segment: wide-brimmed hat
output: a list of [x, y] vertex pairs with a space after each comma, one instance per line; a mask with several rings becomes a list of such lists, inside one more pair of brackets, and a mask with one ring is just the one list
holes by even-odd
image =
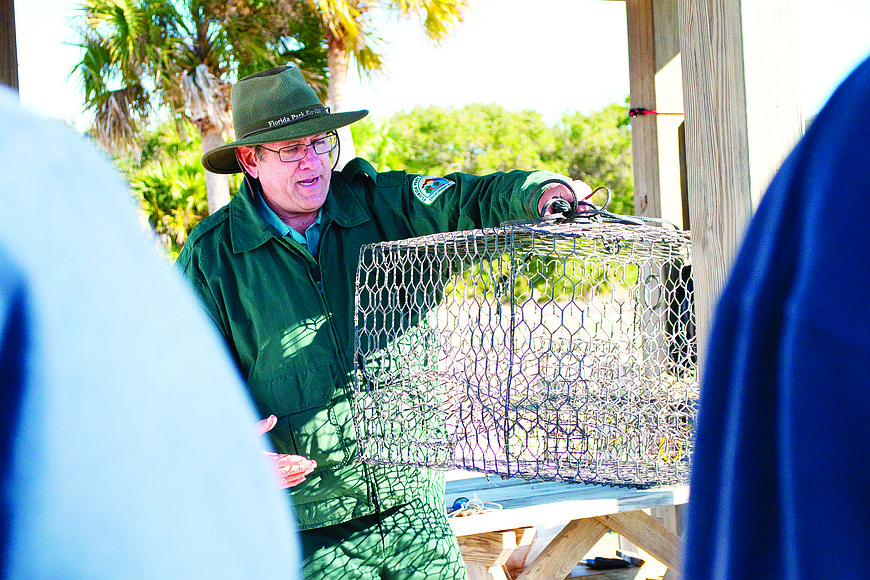
[[322, 103], [296, 67], [282, 66], [250, 75], [235, 83], [231, 91], [231, 99], [236, 140], [205, 153], [202, 158], [202, 163], [206, 169], [214, 173], [225, 174], [242, 172], [235, 154], [236, 147], [263, 144], [298, 139], [331, 131], [350, 124], [366, 116], [368, 110], [332, 113]]

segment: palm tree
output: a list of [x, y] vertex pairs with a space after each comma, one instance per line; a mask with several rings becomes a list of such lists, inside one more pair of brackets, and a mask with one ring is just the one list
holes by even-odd
[[[92, 136], [108, 150], [135, 150], [151, 113], [159, 109], [170, 116], [192, 122], [200, 133], [203, 152], [224, 144], [226, 132], [231, 128], [229, 90], [233, 79], [276, 65], [295, 62], [322, 96], [326, 93], [324, 82], [326, 59], [318, 22], [297, 2], [285, 0], [86, 0], [82, 7], [81, 43], [83, 57], [74, 72], [78, 72], [84, 93], [85, 109], [93, 112]], [[205, 172], [209, 212], [213, 212], [230, 200], [227, 177]]]
[[[383, 69], [382, 56], [375, 51], [378, 40], [371, 19], [379, 10], [397, 13], [403, 17], [416, 17], [420, 20], [429, 39], [438, 42], [451, 35], [464, 16], [470, 0], [306, 0], [308, 7], [320, 20], [326, 40], [329, 77], [328, 85], [329, 103], [333, 111], [345, 111], [344, 94], [350, 57], [354, 56], [362, 77]], [[339, 130], [342, 146], [338, 163], [339, 168], [356, 155], [348, 126]]]

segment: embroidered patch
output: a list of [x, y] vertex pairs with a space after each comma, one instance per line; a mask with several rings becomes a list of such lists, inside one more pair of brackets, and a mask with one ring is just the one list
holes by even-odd
[[424, 204], [430, 205], [439, 198], [442, 193], [456, 183], [445, 178], [425, 176], [417, 176], [412, 183], [412, 190], [415, 196]]

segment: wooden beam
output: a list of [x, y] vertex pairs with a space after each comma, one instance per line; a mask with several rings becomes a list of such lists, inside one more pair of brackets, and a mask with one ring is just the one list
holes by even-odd
[[689, 224], [683, 222], [681, 171], [681, 162], [682, 156], [680, 134], [680, 129], [683, 123], [682, 65], [680, 49], [678, 8], [676, 0], [656, 0], [653, 4], [654, 37], [655, 45], [655, 83], [657, 110], [663, 114], [655, 116], [658, 136], [658, 153], [661, 213], [659, 217], [663, 218], [683, 228], [688, 228]]
[[633, 153], [636, 215], [665, 219], [685, 228], [681, 191], [682, 187], [680, 126], [683, 120], [682, 81], [677, 0], [626, 0], [629, 50], [630, 103], [632, 109], [646, 109], [669, 114], [663, 115], [637, 115], [632, 118], [632, 149]]
[[666, 528], [653, 517], [641, 510], [630, 512], [626, 512], [600, 516], [597, 519], [614, 531], [628, 539], [670, 569], [680, 572], [681, 564], [681, 541], [679, 537]]
[[[626, 9], [629, 67], [630, 95], [629, 100], [631, 108], [639, 108], [656, 109], [654, 29], [652, 0], [626, 0]], [[647, 115], [631, 118], [632, 136], [632, 157], [634, 170], [635, 214], [660, 218], [658, 163], [658, 143], [655, 117]]]
[[14, 0], [0, 0], [0, 83], [18, 91], [18, 72], [17, 47], [15, 25]]
[[536, 528], [531, 527], [514, 530], [518, 534], [517, 547], [512, 552], [504, 563], [503, 567], [512, 578], [518, 576], [525, 569], [526, 559], [537, 534]]
[[595, 545], [608, 530], [607, 526], [596, 518], [572, 520], [567, 524], [524, 571], [518, 576], [516, 580], [548, 580], [565, 578], [568, 574]]
[[475, 535], [461, 536], [457, 538], [461, 554], [466, 565], [469, 580], [482, 579], [490, 580], [513, 577], [519, 574], [524, 568], [526, 559], [536, 535], [536, 529], [531, 527], [482, 533]]
[[678, 0], [683, 76], [688, 194], [693, 246], [693, 271], [700, 368], [701, 372], [714, 308], [749, 220], [773, 174], [803, 132], [798, 102], [795, 51], [790, 0]]
[[460, 552], [466, 563], [472, 562], [481, 564], [488, 567], [500, 560], [502, 564], [517, 545], [516, 534], [513, 530], [504, 532], [488, 532], [472, 536], [465, 536], [458, 538]]

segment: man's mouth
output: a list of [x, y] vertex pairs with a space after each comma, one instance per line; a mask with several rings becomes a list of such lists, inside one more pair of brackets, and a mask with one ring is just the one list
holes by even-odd
[[315, 184], [319, 179], [319, 177], [313, 177], [313, 178], [305, 180], [300, 180], [298, 183], [304, 186], [309, 186]]

